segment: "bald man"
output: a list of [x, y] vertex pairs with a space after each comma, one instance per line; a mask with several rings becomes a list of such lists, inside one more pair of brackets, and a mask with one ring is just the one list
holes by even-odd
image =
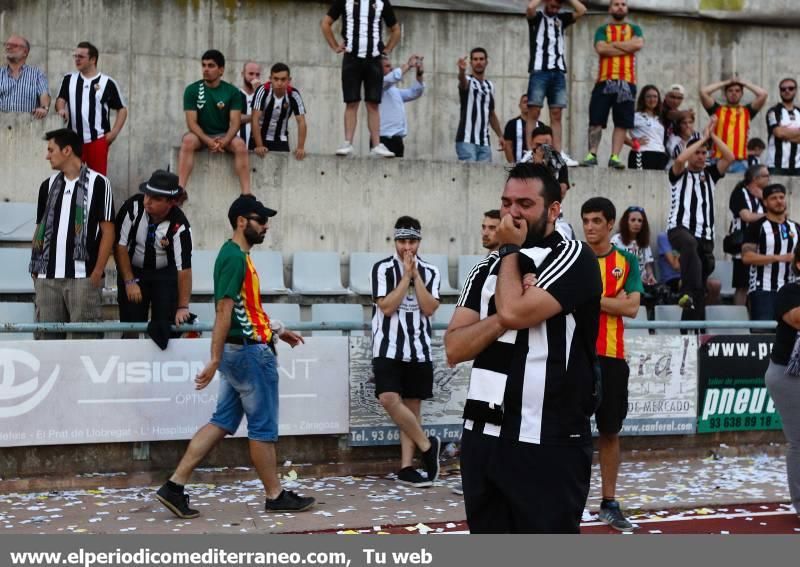
[[45, 74], [40, 68], [27, 66], [26, 61], [30, 51], [30, 44], [26, 38], [18, 35], [11, 35], [4, 44], [6, 65], [0, 68], [0, 112], [18, 112], [31, 113], [37, 119], [42, 119], [48, 114], [51, 100], [49, 94], [48, 82]]
[[252, 114], [255, 92], [262, 83], [262, 69], [261, 65], [253, 61], [247, 61], [244, 65], [241, 73], [242, 79], [242, 85], [240, 89], [244, 98], [244, 103], [241, 121], [241, 125], [238, 136], [244, 140], [249, 150], [253, 150], [255, 146], [255, 141], [252, 136]]

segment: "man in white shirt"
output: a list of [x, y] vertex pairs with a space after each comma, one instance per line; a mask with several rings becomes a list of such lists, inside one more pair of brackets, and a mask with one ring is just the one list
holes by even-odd
[[[412, 55], [407, 62], [400, 67], [393, 68], [389, 56], [382, 56], [383, 82], [383, 93], [379, 109], [380, 113], [380, 142], [398, 157], [404, 157], [404, 137], [409, 133], [404, 104], [420, 98], [424, 92], [425, 87], [423, 81], [424, 70], [423, 65], [423, 57], [416, 55]], [[409, 88], [399, 88], [397, 85], [411, 68], [416, 68], [416, 82]]]

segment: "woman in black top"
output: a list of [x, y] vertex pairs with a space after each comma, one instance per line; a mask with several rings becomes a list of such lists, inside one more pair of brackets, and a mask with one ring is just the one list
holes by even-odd
[[[783, 430], [789, 445], [786, 459], [788, 483], [795, 511], [800, 517], [800, 340], [798, 340], [800, 328], [800, 283], [795, 282], [784, 285], [778, 292], [776, 314], [778, 324], [770, 361], [765, 377], [766, 386], [782, 419]], [[796, 276], [800, 275], [800, 244], [794, 250], [793, 272]]]

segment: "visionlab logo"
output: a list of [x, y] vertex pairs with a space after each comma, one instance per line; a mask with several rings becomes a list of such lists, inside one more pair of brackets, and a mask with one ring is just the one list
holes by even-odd
[[[16, 349], [0, 348], [0, 418], [10, 418], [26, 414], [35, 408], [45, 399], [52, 389], [58, 377], [61, 366], [57, 364], [49, 377], [44, 384], [40, 385], [40, 378], [38, 374], [41, 365], [37, 357], [25, 351]], [[25, 381], [25, 376], [33, 376]], [[17, 379], [19, 374], [22, 379]]]

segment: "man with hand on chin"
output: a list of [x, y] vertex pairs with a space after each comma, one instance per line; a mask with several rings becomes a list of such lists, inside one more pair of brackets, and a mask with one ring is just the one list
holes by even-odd
[[[401, 452], [401, 465], [397, 475], [398, 482], [416, 487], [430, 487], [438, 477], [440, 440], [436, 435], [427, 436], [421, 426], [421, 401], [433, 397], [433, 368], [431, 354], [431, 318], [439, 305], [440, 274], [435, 265], [426, 262], [417, 256], [421, 238], [421, 225], [417, 219], [402, 215], [395, 223], [395, 254], [376, 263], [372, 268], [373, 310], [372, 326], [373, 346], [373, 368], [375, 379], [375, 393], [383, 407], [400, 430]], [[416, 448], [420, 449], [426, 476], [422, 476], [412, 464]]]
[[567, 241], [553, 228], [560, 212], [560, 187], [546, 166], [520, 162], [509, 173], [501, 200], [501, 222], [496, 234], [501, 247], [475, 266], [467, 278], [444, 340], [449, 364], [474, 360], [463, 418], [461, 466], [468, 526], [472, 533], [577, 533], [589, 489], [592, 447], [589, 419], [595, 408], [597, 390], [595, 345], [600, 307], [601, 282], [596, 260], [590, 248], [580, 241]]
[[211, 343], [211, 359], [195, 380], [197, 391], [205, 388], [220, 370], [220, 383], [216, 409], [210, 421], [195, 434], [173, 475], [156, 493], [156, 498], [176, 516], [185, 519], [198, 517], [200, 512], [189, 507], [189, 496], [184, 493], [184, 487], [196, 467], [223, 438], [236, 432], [243, 416], [247, 416], [250, 457], [266, 492], [265, 511], [270, 512], [301, 512], [315, 505], [315, 498], [299, 496], [292, 491], [282, 489], [277, 471], [275, 446], [278, 438], [278, 369], [274, 344], [277, 337], [293, 347], [304, 342], [301, 336], [289, 330], [280, 322], [269, 318], [261, 305], [259, 278], [249, 254], [252, 246], [262, 243], [268, 228], [269, 219], [278, 212], [268, 208], [251, 196], [239, 196], [230, 207], [228, 217], [235, 234], [222, 247], [214, 265], [214, 292], [216, 304], [216, 314]]

